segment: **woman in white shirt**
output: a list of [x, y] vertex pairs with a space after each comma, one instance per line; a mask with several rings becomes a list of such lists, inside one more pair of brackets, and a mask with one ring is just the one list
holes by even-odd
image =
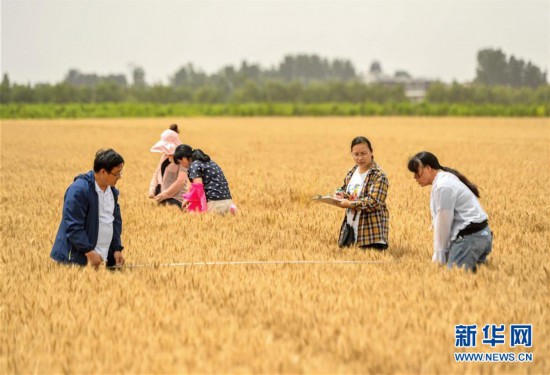
[[434, 248], [433, 261], [442, 264], [447, 263], [449, 268], [455, 266], [462, 267], [475, 272], [479, 264], [486, 263], [486, 259], [492, 248], [492, 242], [493, 236], [488, 224], [488, 216], [481, 206], [477, 186], [470, 182], [464, 175], [453, 169], [441, 166], [436, 156], [429, 152], [424, 151], [417, 154], [408, 161], [408, 170], [413, 172], [415, 180], [423, 187], [432, 184], [430, 207], [434, 232]]

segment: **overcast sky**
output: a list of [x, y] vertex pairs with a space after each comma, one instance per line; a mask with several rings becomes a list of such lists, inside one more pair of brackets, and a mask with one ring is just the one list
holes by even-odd
[[184, 63], [191, 62], [210, 74], [226, 65], [239, 65], [243, 59], [267, 67], [277, 65], [285, 54], [307, 53], [329, 58], [350, 59], [360, 73], [367, 71], [373, 59], [380, 61], [384, 72], [392, 74], [397, 70], [406, 70], [414, 76], [452, 81], [471, 81], [475, 76], [476, 54], [479, 49], [491, 47], [530, 61], [547, 71], [550, 59], [550, 0], [474, 1], [416, 0], [382, 1], [103, 1], [1, 0], [1, 72], [9, 74], [10, 80], [17, 83], [57, 82], [62, 80], [71, 67], [86, 73], [110, 74], [114, 73], [130, 75], [132, 65], [139, 65], [145, 70], [147, 83], [166, 82]]

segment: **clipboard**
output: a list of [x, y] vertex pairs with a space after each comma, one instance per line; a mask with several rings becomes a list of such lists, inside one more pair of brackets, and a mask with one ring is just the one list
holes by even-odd
[[340, 204], [342, 200], [337, 198], [335, 198], [329, 195], [323, 195], [325, 196], [319, 195], [317, 195], [312, 198], [313, 202], [314, 201], [331, 205], [341, 207]]

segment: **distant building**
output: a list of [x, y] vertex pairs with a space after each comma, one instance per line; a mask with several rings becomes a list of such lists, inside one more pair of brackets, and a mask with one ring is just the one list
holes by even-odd
[[380, 63], [374, 60], [364, 80], [368, 84], [379, 84], [387, 86], [393, 86], [402, 85], [404, 88], [406, 97], [413, 102], [420, 102], [425, 99], [428, 88], [435, 81], [422, 78], [414, 78], [406, 72], [402, 71], [397, 71], [394, 76], [387, 75], [383, 73]]

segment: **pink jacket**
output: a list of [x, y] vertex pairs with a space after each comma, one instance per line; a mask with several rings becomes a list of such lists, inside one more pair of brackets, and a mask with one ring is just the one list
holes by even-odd
[[189, 203], [187, 207], [189, 212], [203, 212], [207, 211], [207, 202], [203, 184], [201, 183], [192, 183], [188, 193], [183, 196]]

